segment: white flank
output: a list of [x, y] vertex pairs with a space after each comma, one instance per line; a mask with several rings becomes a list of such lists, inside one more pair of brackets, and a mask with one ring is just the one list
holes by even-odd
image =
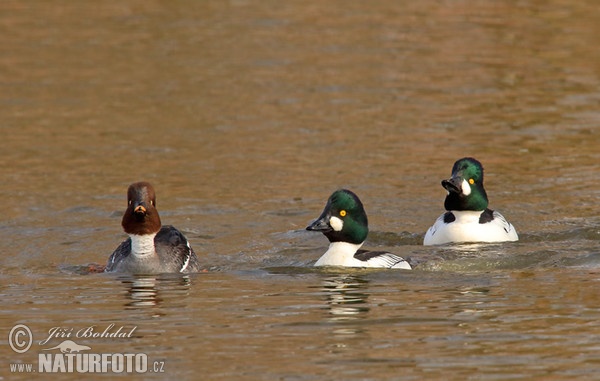
[[132, 254], [138, 257], [144, 257], [156, 254], [155, 253], [154, 239], [156, 234], [137, 235], [131, 234], [129, 236], [131, 239], [131, 246]]
[[436, 245], [457, 242], [494, 242], [517, 241], [518, 237], [517, 233], [512, 225], [499, 213], [494, 210], [494, 218], [491, 222], [480, 224], [479, 219], [482, 211], [452, 211], [455, 217], [455, 221], [448, 223], [444, 223], [444, 214], [441, 215], [426, 233], [423, 244], [426, 245]]
[[186, 240], [186, 244], [188, 248], [188, 251], [186, 259], [181, 269], [180, 268], [180, 272], [183, 272], [187, 267], [191, 258], [191, 247], [189, 243], [190, 242]]
[[344, 242], [332, 242], [325, 254], [321, 256], [314, 266], [339, 266], [360, 267], [364, 267], [364, 263], [354, 258], [354, 255], [363, 244], [355, 244]]
[[334, 217], [331, 217], [329, 222], [331, 227], [335, 230], [333, 231], [338, 231], [338, 232], [342, 230], [344, 224], [342, 220], [337, 217], [333, 216]]
[[366, 261], [366, 265], [363, 267], [391, 268], [396, 269], [406, 269], [411, 270], [412, 268], [408, 262], [401, 257], [391, 253], [387, 253], [371, 258]]
[[355, 244], [344, 242], [332, 242], [329, 247], [326, 253], [316, 262], [314, 266], [338, 266], [349, 267], [372, 268], [390, 268], [411, 269], [410, 265], [400, 257], [390, 253], [386, 253], [369, 259], [366, 261], [360, 260], [354, 257], [356, 253], [363, 244]]
[[471, 194], [471, 189], [470, 185], [467, 181], [463, 179], [462, 186], [462, 192], [464, 196], [467, 196]]

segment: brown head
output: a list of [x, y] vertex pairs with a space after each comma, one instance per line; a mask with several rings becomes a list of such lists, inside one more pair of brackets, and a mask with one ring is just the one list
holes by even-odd
[[150, 183], [146, 182], [138, 182], [130, 185], [127, 192], [128, 206], [125, 212], [122, 221], [123, 230], [128, 234], [142, 235], [156, 233], [161, 229], [161, 221], [156, 206], [156, 198], [154, 189]]

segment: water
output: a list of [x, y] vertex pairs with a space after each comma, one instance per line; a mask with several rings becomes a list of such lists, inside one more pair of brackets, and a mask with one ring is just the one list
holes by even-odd
[[[39, 346], [54, 326], [73, 330], [72, 341], [91, 348], [87, 353], [144, 353], [165, 372], [147, 372], [143, 378], [305, 380], [338, 379], [450, 379], [495, 380], [518, 379], [600, 379], [599, 317], [600, 220], [598, 216], [600, 51], [596, 48], [600, 17], [595, 1], [555, 2], [329, 2], [320, 4], [232, 1], [75, 4], [68, 2], [5, 2], [0, 5], [0, 108], [1, 112], [0, 291], [4, 307], [0, 317], [0, 379], [31, 379], [33, 375], [11, 373], [9, 363], [38, 364], [38, 355], [66, 338], [57, 338]], [[103, 263], [124, 237], [119, 225], [128, 184], [144, 179], [155, 184], [162, 221], [184, 230], [204, 265], [204, 272], [186, 277], [167, 275], [151, 278], [87, 273], [87, 264]], [[443, 211], [444, 191], [440, 185], [456, 159], [469, 155], [483, 161], [490, 204], [516, 226], [522, 240], [513, 244], [421, 247], [424, 232]], [[415, 271], [316, 271], [310, 266], [328, 246], [324, 236], [303, 229], [319, 215], [331, 191], [346, 186], [361, 196], [369, 216], [371, 232], [366, 247], [392, 251], [417, 263]], [[29, 326], [36, 341], [28, 352], [18, 355], [7, 346], [9, 330], [18, 323]], [[131, 337], [77, 338], [74, 332], [93, 326], [100, 331], [110, 326], [134, 331]], [[78, 380], [82, 375], [73, 372], [59, 377]]]

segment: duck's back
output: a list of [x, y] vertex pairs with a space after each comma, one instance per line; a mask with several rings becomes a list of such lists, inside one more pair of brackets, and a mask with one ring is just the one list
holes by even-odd
[[186, 273], [191, 272], [197, 272], [200, 266], [198, 259], [189, 242], [179, 230], [169, 224], [162, 227], [156, 236], [154, 241], [157, 254], [161, 261], [164, 268], [170, 269], [170, 271]]

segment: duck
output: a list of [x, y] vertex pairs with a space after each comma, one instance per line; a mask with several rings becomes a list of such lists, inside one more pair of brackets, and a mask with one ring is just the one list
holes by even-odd
[[447, 211], [439, 216], [435, 222], [427, 231], [424, 237], [423, 245], [438, 245], [452, 243], [505, 242], [518, 240], [518, 235], [513, 225], [500, 213], [488, 208], [488, 198], [483, 184], [484, 176], [483, 165], [473, 157], [464, 157], [454, 163], [450, 179], [442, 180], [441, 185], [448, 192], [443, 205]]
[[129, 273], [134, 274], [179, 273], [191, 273], [199, 271], [200, 265], [198, 259], [187, 238], [176, 228], [170, 225], [162, 226], [161, 221], [156, 205], [156, 194], [152, 185], [148, 182], [143, 181], [131, 184], [128, 188], [127, 195], [127, 208], [123, 216], [121, 225], [124, 231], [129, 237], [119, 245], [109, 257], [105, 272]]
[[370, 268], [412, 269], [409, 263], [401, 257], [385, 251], [369, 251], [360, 249], [368, 236], [368, 219], [362, 203], [356, 194], [346, 189], [339, 189], [331, 194], [321, 215], [305, 229], [307, 230], [320, 232], [324, 234], [330, 242], [329, 249], [314, 263], [315, 267], [332, 266]]

